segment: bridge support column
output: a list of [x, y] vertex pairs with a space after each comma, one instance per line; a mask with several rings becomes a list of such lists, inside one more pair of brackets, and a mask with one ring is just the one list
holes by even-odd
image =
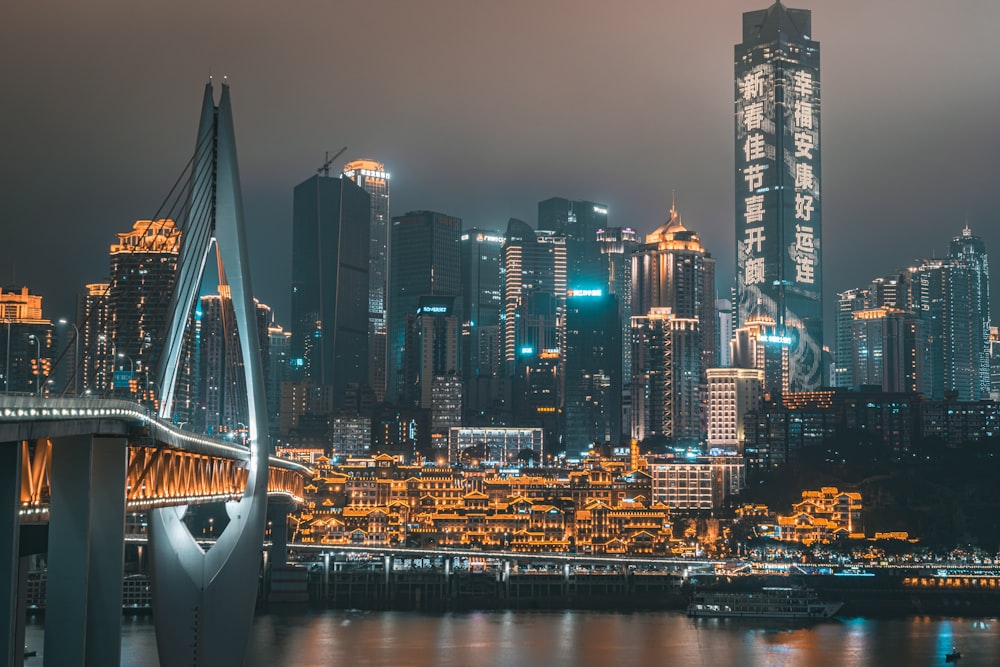
[[124, 560], [125, 491], [127, 442], [124, 438], [97, 438], [88, 435], [54, 439], [52, 456], [46, 626], [59, 628], [59, 634], [45, 633], [45, 654], [47, 663], [61, 665], [111, 665], [120, 663], [120, 644], [122, 579]]
[[23, 644], [18, 639], [17, 625], [25, 621], [19, 617], [19, 601], [25, 592], [19, 590], [19, 558], [21, 470], [22, 462], [20, 442], [0, 442], [0, 497], [2, 501], [0, 508], [0, 546], [0, 558], [0, 572], [4, 573], [0, 580], [0, 627], [7, 628], [0, 636], [0, 663], [11, 665], [23, 665]]

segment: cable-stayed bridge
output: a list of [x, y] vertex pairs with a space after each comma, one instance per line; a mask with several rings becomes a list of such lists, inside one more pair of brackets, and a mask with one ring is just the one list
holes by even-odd
[[[217, 105], [211, 81], [205, 89], [194, 154], [172, 190], [180, 224], [165, 249], [177, 264], [166, 273], [168, 289], [152, 293], [134, 289], [146, 269], [112, 275], [105, 293], [117, 295], [101, 312], [108, 325], [99, 345], [110, 349], [111, 370], [120, 357], [129, 361], [129, 380], [140, 370], [142, 393], [117, 391], [109, 382], [107, 398], [61, 398], [15, 395], [0, 396], [0, 491], [9, 507], [0, 514], [0, 559], [8, 572], [0, 581], [0, 601], [8, 629], [0, 640], [0, 663], [15, 665], [23, 663], [23, 609], [19, 603], [25, 565], [20, 542], [22, 525], [48, 520], [48, 592], [44, 656], [48, 665], [111, 665], [120, 663], [121, 592], [126, 511], [149, 511], [150, 575], [160, 665], [243, 665], [257, 592], [269, 496], [300, 503], [308, 468], [269, 456], [268, 425], [258, 331], [250, 281], [229, 86], [224, 84]], [[177, 419], [190, 375], [193, 316], [213, 251], [215, 276], [223, 303], [225, 375], [231, 420], [241, 425], [237, 442], [186, 431]], [[224, 501], [229, 522], [207, 550], [194, 539], [183, 519], [189, 505]], [[73, 356], [78, 369], [86, 357]], [[165, 221], [157, 214], [149, 223]]]

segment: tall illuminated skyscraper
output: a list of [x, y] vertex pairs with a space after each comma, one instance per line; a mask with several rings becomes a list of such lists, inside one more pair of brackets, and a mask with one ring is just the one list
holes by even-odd
[[369, 243], [370, 196], [349, 178], [337, 178], [316, 174], [294, 188], [291, 311], [292, 316], [291, 363], [296, 379], [305, 380], [313, 386], [334, 386], [334, 404], [338, 407], [346, 400], [347, 385], [368, 385]]
[[812, 38], [811, 11], [786, 8], [779, 0], [768, 9], [743, 13], [743, 42], [735, 46], [736, 245], [738, 294], [738, 326], [742, 326], [752, 312], [759, 309], [774, 319], [779, 334], [789, 341], [789, 387], [792, 392], [820, 388], [823, 375], [821, 248], [822, 226], [820, 136], [820, 47]]
[[386, 316], [386, 288], [388, 276], [388, 230], [390, 198], [389, 193], [390, 174], [385, 170], [384, 164], [370, 159], [358, 159], [344, 165], [343, 173], [368, 193], [371, 199], [370, 204], [369, 286], [368, 295], [369, 323], [369, 374], [370, 382], [378, 400], [383, 400], [385, 389]]

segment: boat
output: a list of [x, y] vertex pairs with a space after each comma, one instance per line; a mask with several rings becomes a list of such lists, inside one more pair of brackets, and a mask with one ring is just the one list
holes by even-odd
[[844, 604], [840, 602], [822, 602], [815, 591], [806, 587], [796, 586], [794, 587], [767, 587], [751, 590], [720, 590], [704, 591], [695, 593], [687, 609], [688, 617], [712, 617], [716, 618], [739, 617], [781, 619], [827, 619], [835, 615]]
[[953, 648], [951, 652], [945, 655], [945, 662], [957, 662], [961, 659], [962, 655], [956, 648]]

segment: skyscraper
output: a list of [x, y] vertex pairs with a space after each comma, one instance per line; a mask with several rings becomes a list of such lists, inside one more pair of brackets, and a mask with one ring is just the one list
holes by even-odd
[[924, 395], [933, 400], [942, 400], [947, 392], [956, 392], [958, 400], [975, 401], [989, 396], [989, 325], [988, 260], [983, 242], [966, 227], [960, 236], [952, 239], [948, 259], [929, 259], [907, 272], [913, 279], [909, 285], [912, 308], [920, 314], [926, 338], [924, 369]]
[[[136, 221], [131, 231], [117, 234], [119, 242], [110, 246], [110, 285], [108, 289], [108, 310], [110, 337], [110, 357], [105, 363], [130, 374], [143, 387], [159, 379], [151, 376], [156, 372], [166, 333], [169, 300], [163, 297], [172, 293], [176, 277], [182, 231], [169, 219]], [[128, 382], [119, 383], [118, 390], [129, 390]]]
[[462, 333], [462, 368], [467, 413], [474, 415], [494, 409], [499, 397], [495, 395], [499, 385], [498, 380], [502, 367], [501, 313], [503, 309], [502, 264], [503, 237], [499, 232], [473, 228], [461, 235]]
[[770, 8], [743, 13], [743, 42], [735, 46], [736, 245], [738, 296], [738, 326], [742, 326], [757, 307], [773, 318], [781, 336], [789, 338], [789, 386], [792, 392], [820, 388], [823, 376], [821, 249], [822, 224], [820, 138], [820, 44], [812, 39], [811, 11], [787, 8], [777, 1]]
[[42, 318], [42, 296], [30, 294], [27, 286], [18, 290], [11, 288], [6, 293], [0, 288], [0, 312], [3, 318], [0, 322], [0, 350], [5, 350], [5, 365], [0, 368], [2, 375], [0, 386], [6, 392], [47, 394], [46, 380], [52, 371], [53, 341], [53, 328], [50, 320]]
[[588, 201], [574, 201], [562, 198], [551, 198], [538, 203], [538, 229], [559, 232], [565, 235], [567, 277], [568, 287], [572, 289], [598, 289], [606, 278], [602, 266], [601, 247], [598, 241], [598, 232], [608, 227], [608, 207], [604, 204]]
[[639, 237], [633, 229], [625, 227], [611, 227], [598, 230], [598, 241], [602, 257], [605, 280], [603, 287], [607, 294], [613, 294], [617, 297], [620, 321], [622, 326], [621, 338], [623, 358], [622, 363], [622, 381], [624, 385], [631, 385], [631, 347], [628, 343], [630, 335], [632, 308], [632, 255], [639, 246]]
[[370, 196], [349, 178], [336, 178], [316, 174], [294, 188], [291, 313], [292, 317], [291, 357], [296, 379], [303, 379], [315, 386], [334, 386], [334, 401], [337, 406], [343, 401], [348, 384], [367, 385], [369, 362], [369, 260]]
[[370, 195], [369, 287], [368, 296], [369, 320], [369, 374], [370, 382], [378, 400], [383, 400], [385, 391], [386, 289], [388, 274], [388, 230], [390, 197], [389, 192], [390, 175], [382, 163], [369, 159], [359, 159], [347, 163], [343, 170], [344, 176], [352, 180]]
[[599, 290], [567, 290], [565, 349], [563, 364], [565, 439], [566, 450], [571, 453], [586, 452], [593, 443], [618, 445], [621, 438], [622, 360], [622, 333], [618, 300], [614, 294], [606, 294]]
[[715, 316], [714, 281], [715, 261], [702, 245], [697, 234], [685, 227], [676, 208], [672, 206], [669, 219], [646, 237], [645, 244], [632, 254], [632, 311], [634, 315], [644, 315], [655, 308], [669, 308], [675, 317], [699, 320], [696, 343], [701, 359], [698, 375], [703, 379], [705, 370], [715, 366]]
[[[408, 316], [416, 315], [421, 297], [434, 296], [448, 296], [457, 297], [461, 295], [460, 252], [461, 219], [433, 211], [415, 211], [391, 218], [390, 246], [393, 250], [390, 258], [388, 292], [387, 353], [387, 380], [386, 401], [396, 402], [402, 398], [405, 384], [404, 365]], [[453, 313], [461, 321], [462, 313]]]

